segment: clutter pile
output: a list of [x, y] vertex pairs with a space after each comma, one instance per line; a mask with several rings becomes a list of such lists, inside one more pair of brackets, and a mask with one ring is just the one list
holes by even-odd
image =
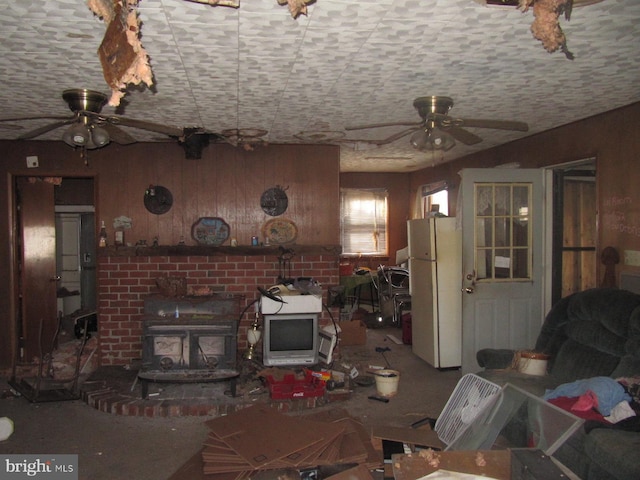
[[[267, 405], [255, 404], [232, 414], [207, 421], [206, 425], [211, 429], [201, 452], [202, 475], [220, 475], [237, 480], [253, 477], [263, 472], [292, 469], [299, 471], [339, 465], [368, 471], [383, 466], [382, 453], [374, 448], [371, 438], [362, 424], [343, 410], [337, 409], [300, 416], [288, 416]], [[188, 467], [193, 472], [193, 462], [171, 476], [172, 480], [183, 479]]]

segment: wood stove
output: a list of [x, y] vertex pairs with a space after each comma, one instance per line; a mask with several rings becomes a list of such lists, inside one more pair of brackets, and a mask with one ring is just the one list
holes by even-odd
[[[235, 379], [239, 374], [237, 367], [237, 333], [239, 317], [240, 297], [228, 295], [213, 295], [215, 296], [174, 298], [159, 296], [150, 296], [144, 301], [142, 367], [138, 375], [141, 382], [143, 398], [147, 396], [149, 382], [206, 382], [230, 379]], [[232, 380], [232, 393], [235, 394], [235, 381]]]

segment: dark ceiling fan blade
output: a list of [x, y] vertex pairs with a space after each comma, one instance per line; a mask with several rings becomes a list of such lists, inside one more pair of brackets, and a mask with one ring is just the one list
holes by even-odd
[[355, 126], [349, 126], [345, 127], [345, 130], [358, 130], [374, 128], [378, 128], [396, 126], [413, 126], [417, 127], [423, 124], [421, 123], [423, 122], [408, 121], [406, 122], [392, 122], [388, 123], [374, 124]]
[[40, 115], [38, 116], [15, 117], [13, 118], [0, 118], [0, 122], [16, 121], [27, 120], [37, 120], [41, 119], [46, 120], [44, 119], [55, 120], [72, 120], [76, 118], [76, 116], [57, 116], [51, 115], [53, 116], [46, 116]]
[[442, 126], [441, 130], [449, 134], [457, 140], [467, 145], [473, 145], [481, 142], [483, 140], [476, 135], [466, 130], [456, 126], [446, 127]]
[[72, 123], [76, 120], [76, 116], [65, 120], [52, 123], [36, 129], [30, 131], [23, 134], [18, 137], [19, 140], [25, 140], [34, 138], [61, 127]]
[[420, 129], [423, 124], [419, 124], [419, 125], [409, 129], [404, 130], [385, 138], [380, 140], [362, 139], [350, 139], [348, 138], [342, 139], [338, 142], [353, 143], [368, 143], [380, 146], [389, 144], [394, 142]]
[[120, 128], [116, 126], [109, 123], [104, 123], [102, 126], [108, 133], [111, 140], [118, 144], [125, 145], [131, 144], [137, 142], [137, 140], [129, 134]]
[[527, 123], [516, 121], [507, 121], [483, 119], [466, 119], [459, 118], [447, 117], [441, 120], [441, 125], [446, 126], [450, 125], [453, 126], [475, 128], [481, 128], [496, 129], [528, 132], [528, 127]]
[[120, 126], [126, 126], [177, 137], [181, 137], [184, 133], [182, 128], [140, 120], [120, 116], [102, 115], [87, 111], [82, 111], [81, 114], [97, 120], [98, 121], [107, 122], [113, 125]]

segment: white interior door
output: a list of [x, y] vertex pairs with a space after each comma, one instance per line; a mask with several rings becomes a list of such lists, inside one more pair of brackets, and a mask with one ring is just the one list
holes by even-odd
[[544, 259], [542, 254], [543, 230], [543, 171], [535, 169], [466, 169], [461, 172], [461, 201], [463, 245], [462, 355], [462, 374], [477, 371], [476, 352], [483, 348], [499, 348], [528, 349], [533, 347], [543, 319], [542, 308]]
[[81, 308], [81, 284], [80, 277], [81, 273], [80, 262], [80, 214], [76, 213], [56, 213], [56, 237], [57, 259], [57, 274], [61, 279], [59, 285], [60, 288], [65, 288], [67, 293], [58, 299], [58, 308], [65, 316], [73, 313]]

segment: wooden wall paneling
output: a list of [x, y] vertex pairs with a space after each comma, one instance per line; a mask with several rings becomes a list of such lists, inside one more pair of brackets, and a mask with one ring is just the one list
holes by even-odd
[[225, 148], [224, 155], [217, 156], [215, 160], [215, 168], [217, 173], [215, 186], [216, 202], [216, 216], [223, 218], [229, 224], [230, 230], [230, 239], [224, 244], [229, 245], [232, 237], [240, 243], [237, 218], [239, 210], [242, 208], [242, 204], [239, 200], [239, 193], [245, 180], [244, 176], [238, 171], [238, 157], [236, 151], [229, 148]]
[[153, 174], [152, 167], [153, 162], [150, 157], [140, 153], [132, 153], [128, 160], [129, 167], [127, 168], [128, 184], [128, 194], [126, 198], [128, 205], [127, 211], [129, 212], [128, 216], [132, 222], [132, 227], [129, 231], [125, 232], [125, 241], [134, 245], [139, 241], [144, 240], [150, 246], [153, 238], [150, 234], [150, 225], [151, 215], [146, 209], [144, 205], [144, 196], [146, 191], [150, 184], [158, 182], [158, 178]]
[[124, 204], [128, 200], [130, 193], [124, 189], [120, 181], [122, 166], [122, 161], [118, 158], [110, 162], [95, 159], [91, 162], [96, 165], [99, 173], [98, 178], [98, 204], [96, 210], [96, 239], [103, 221], [108, 233], [107, 240], [109, 244], [113, 244], [113, 220], [120, 204]]
[[[339, 174], [332, 163], [326, 160], [330, 150], [326, 148], [316, 153], [313, 148], [305, 147], [300, 163], [299, 168], [308, 175], [306, 180], [301, 176], [297, 188], [301, 191], [304, 201], [300, 203], [302, 208], [296, 214], [304, 220], [304, 228], [305, 234], [300, 241], [312, 243], [330, 243], [339, 244], [339, 222], [331, 221], [336, 215], [339, 220]], [[334, 183], [328, 180], [334, 178]]]
[[[108, 234], [107, 244], [115, 244], [115, 233], [114, 222], [115, 218], [123, 216], [135, 220], [134, 213], [135, 206], [142, 203], [144, 190], [133, 189], [131, 183], [132, 172], [138, 171], [137, 165], [132, 167], [127, 150], [123, 148], [123, 154], [118, 158], [117, 165], [117, 175], [110, 180], [116, 184], [111, 186], [113, 189], [110, 205], [110, 210], [108, 218], [104, 218]], [[131, 230], [124, 232], [124, 242], [136, 243], [130, 237]]]
[[243, 230], [243, 243], [250, 244], [252, 236], [257, 236], [259, 241], [263, 241], [262, 231], [261, 233], [263, 213], [259, 203], [259, 198], [264, 186], [264, 180], [266, 164], [265, 159], [265, 153], [263, 149], [269, 147], [256, 147], [255, 151], [242, 152], [241, 156], [243, 160], [245, 175], [245, 179], [243, 197], [244, 210], [241, 222]]
[[182, 236], [186, 245], [194, 245], [198, 243], [191, 238], [191, 228], [197, 219], [199, 191], [198, 174], [202, 164], [209, 163], [209, 158], [205, 159], [204, 149], [203, 152], [203, 158], [195, 160], [186, 160], [182, 165], [183, 172], [181, 178], [180, 192], [181, 202], [181, 206], [180, 213], [182, 226], [179, 235], [183, 235]]
[[195, 188], [191, 194], [195, 196], [195, 207], [191, 214], [190, 220], [192, 224], [200, 217], [213, 216], [211, 210], [213, 202], [214, 189], [212, 187], [212, 180], [211, 175], [215, 171], [209, 163], [201, 159], [196, 162], [196, 177], [191, 180]]
[[150, 225], [152, 225], [150, 233], [151, 238], [158, 238], [159, 243], [165, 245], [171, 245], [177, 243], [173, 238], [173, 218], [175, 214], [175, 201], [176, 187], [179, 183], [175, 175], [173, 165], [179, 160], [173, 159], [156, 158], [154, 165], [155, 176], [158, 178], [157, 184], [161, 185], [170, 190], [174, 199], [174, 204], [168, 212], [160, 215], [150, 214]]
[[239, 220], [242, 216], [244, 208], [245, 174], [243, 161], [239, 149], [228, 145], [224, 145], [218, 149], [219, 153], [216, 157], [215, 163], [218, 174], [214, 185], [216, 197], [216, 215], [222, 218], [229, 224], [230, 230], [230, 238], [234, 238], [240, 244], [246, 244], [247, 240], [244, 236], [243, 228]]

